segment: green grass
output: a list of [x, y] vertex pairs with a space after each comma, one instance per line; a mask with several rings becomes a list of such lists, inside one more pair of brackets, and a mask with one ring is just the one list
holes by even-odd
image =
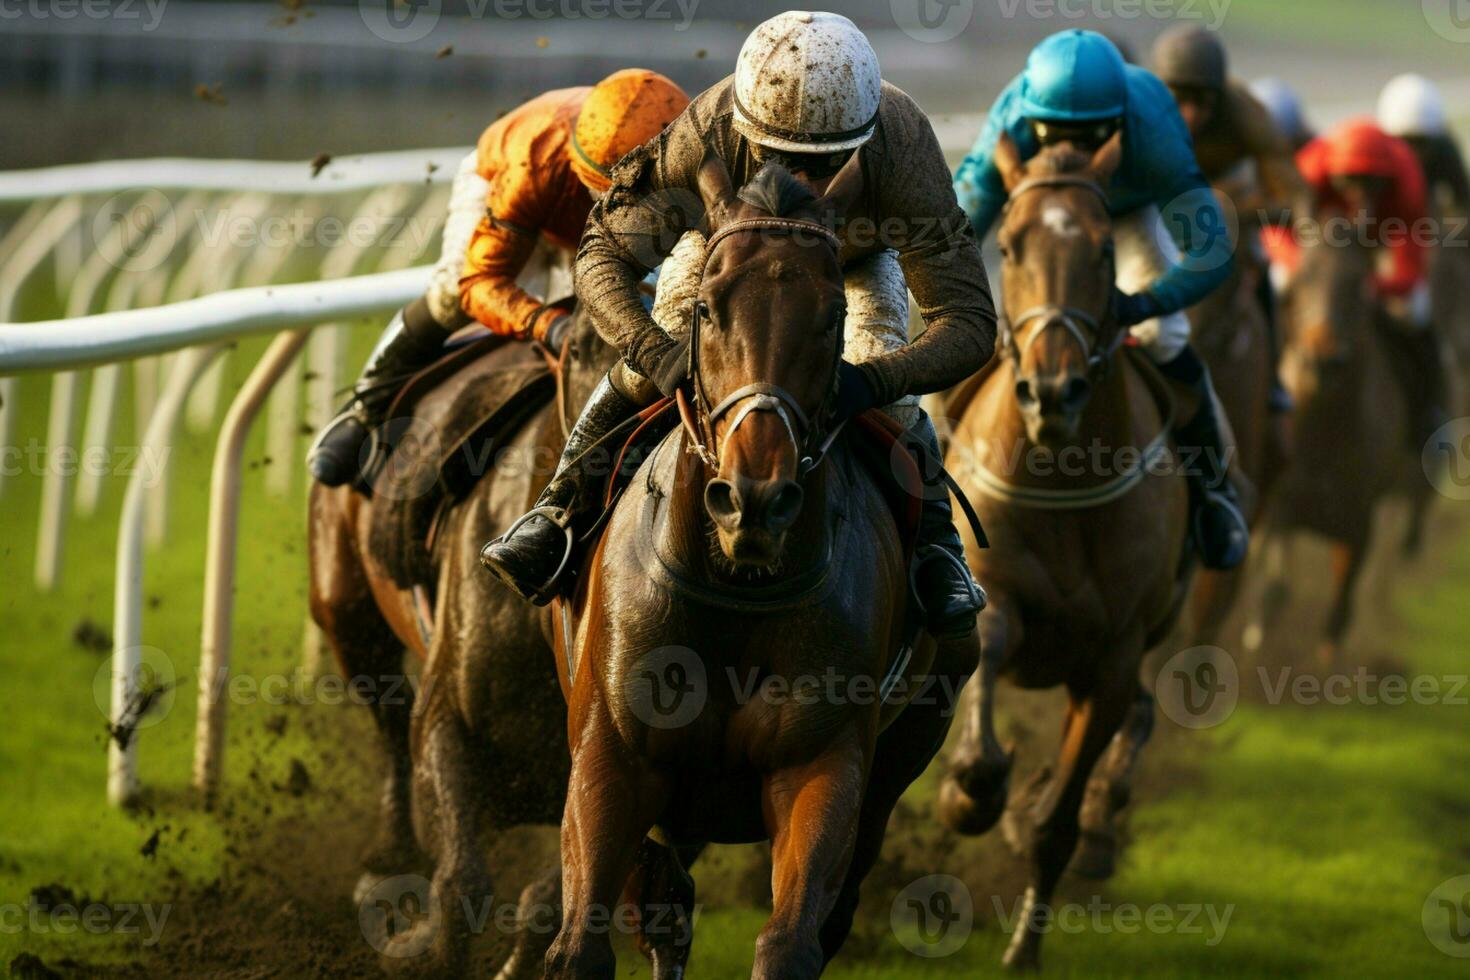
[[[1314, 47], [1331, 46], [1366, 48], [1380, 52], [1387, 48], [1400, 55], [1412, 55], [1420, 65], [1436, 64], [1444, 71], [1464, 63], [1465, 47], [1434, 33], [1419, 0], [1292, 0], [1286, 3], [1275, 0], [1230, 0], [1221, 27], [1227, 39], [1242, 33], [1275, 39], [1298, 37], [1310, 41]], [[1188, 4], [1180, 0], [1176, 9], [1193, 11], [1207, 23], [1214, 23], [1215, 16], [1208, 0], [1196, 0]], [[1384, 70], [1365, 55], [1364, 68], [1375, 71]]]
[[[1068, 880], [1061, 900], [1166, 907], [1181, 915], [1201, 904], [1231, 914], [1222, 939], [1211, 947], [1202, 933], [1096, 931], [1051, 935], [1045, 944], [1048, 973], [1060, 977], [1463, 977], [1465, 964], [1435, 950], [1420, 927], [1421, 906], [1437, 883], [1470, 871], [1470, 716], [1465, 705], [1277, 707], [1248, 698], [1224, 726], [1204, 733], [1162, 729], [1145, 762], [1149, 774], [1131, 820], [1133, 841], [1119, 876], [1102, 887]], [[139, 936], [15, 928], [31, 888], [55, 882], [109, 904], [164, 901], [225, 875], [249, 875], [224, 851], [233, 827], [229, 810], [205, 812], [189, 789], [208, 464], [214, 436], [183, 434], [173, 446], [174, 505], [167, 548], [148, 557], [144, 639], [171, 659], [182, 685], [169, 713], [140, 736], [148, 809], [128, 814], [105, 805], [105, 733], [93, 686], [107, 659], [74, 643], [72, 631], [85, 618], [109, 627], [120, 479], [110, 479], [100, 515], [71, 523], [62, 587], [39, 596], [30, 582], [40, 479], [28, 474], [9, 478], [0, 507], [0, 668], [5, 679], [4, 725], [0, 727], [0, 913], [0, 964], [27, 950], [52, 963], [69, 958], [92, 964], [135, 960]], [[995, 844], [956, 843], [913, 817], [894, 825], [930, 842], [869, 888], [858, 934], [830, 977], [983, 976], [994, 971], [1005, 942], [994, 912], [1016, 898], [1009, 857]], [[240, 806], [278, 797], [293, 758], [304, 760], [319, 790], [280, 816], [316, 829], [323, 847], [357, 847], [334, 831], [344, 809], [358, 813], [372, 805], [360, 773], [335, 771], [323, 757], [337, 737], [361, 741], [367, 729], [363, 711], [253, 704], [232, 706], [224, 800]], [[306, 588], [302, 497], [269, 498], [262, 489], [259, 435], [248, 448], [236, 622], [236, 669], [254, 675], [291, 671], [299, 661]], [[1416, 573], [1396, 594], [1392, 652], [1414, 672], [1448, 676], [1467, 672], [1465, 637], [1470, 634], [1470, 536], [1462, 527], [1434, 559], [1435, 574]], [[901, 882], [929, 873], [953, 873], [969, 881], [977, 914], [974, 932], [958, 953], [924, 960], [907, 953], [888, 928], [888, 908]], [[746, 975], [764, 911], [715, 900], [700, 919], [694, 976]], [[44, 438], [45, 378], [23, 381], [18, 445]], [[230, 360], [231, 383], [237, 382], [262, 345], [257, 341]], [[932, 774], [911, 792], [911, 809], [926, 813], [934, 788]], [[166, 825], [156, 859], [139, 853], [152, 833]], [[329, 736], [312, 735], [301, 721], [326, 717]], [[121, 412], [115, 442], [128, 445], [130, 412]], [[284, 734], [271, 734], [265, 722], [285, 716], [292, 720]], [[623, 957], [623, 975], [644, 975], [634, 956]]]

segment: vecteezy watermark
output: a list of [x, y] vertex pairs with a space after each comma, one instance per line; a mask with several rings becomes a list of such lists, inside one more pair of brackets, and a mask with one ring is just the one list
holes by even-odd
[[[171, 659], [160, 649], [149, 646], [137, 646], [121, 652], [99, 665], [93, 677], [94, 703], [108, 723], [108, 733], [119, 748], [126, 749], [136, 731], [159, 724], [168, 716], [174, 703], [177, 678]], [[117, 705], [118, 715], [113, 716], [113, 688], [120, 681], [125, 681], [128, 694], [123, 704]]]
[[167, 903], [162, 904], [73, 900], [41, 903], [34, 900], [24, 905], [12, 903], [0, 904], [0, 935], [14, 935], [23, 933], [67, 935], [83, 932], [94, 935], [112, 934], [142, 935], [141, 946], [150, 947], [158, 943], [173, 906]]
[[1165, 21], [1198, 21], [1209, 30], [1218, 30], [1223, 24], [1233, 0], [997, 0], [1000, 15], [1005, 19], [1051, 20], [1134, 21], [1146, 19]]
[[[1205, 947], [1215, 947], [1223, 940], [1236, 907], [1233, 903], [1221, 906], [1210, 903], [1154, 903], [1146, 905], [1112, 902], [1094, 894], [1085, 902], [1031, 906], [1026, 920], [1027, 928], [1040, 933], [1079, 934], [1083, 933], [1132, 935], [1142, 933], [1202, 936]], [[999, 896], [992, 896], [991, 902], [998, 927], [1007, 934], [1013, 933], [1028, 911], [1023, 897], [1007, 902]]]
[[126, 477], [141, 474], [144, 488], [153, 488], [161, 482], [170, 453], [170, 447], [134, 446], [93, 446], [80, 450], [70, 446], [50, 447], [31, 437], [24, 446], [14, 445], [0, 446], [0, 475], [10, 477], [23, 475], [42, 476], [49, 474], [70, 477], [78, 475]]
[[1349, 673], [1338, 672], [1323, 676], [1296, 672], [1288, 666], [1272, 670], [1262, 666], [1255, 672], [1266, 702], [1272, 706], [1287, 702], [1305, 706], [1324, 704], [1334, 706], [1361, 705], [1370, 706], [1433, 705], [1470, 706], [1470, 675], [1442, 675], [1420, 674], [1411, 677], [1398, 673], [1379, 673], [1362, 666]]
[[[522, 903], [498, 900], [492, 895], [463, 895], [446, 906], [428, 878], [412, 874], [381, 879], [359, 900], [358, 917], [361, 932], [370, 946], [387, 957], [401, 959], [412, 958], [426, 951], [439, 929], [456, 919], [470, 935], [496, 934], [510, 937], [522, 931], [547, 936], [561, 929], [561, 908], [551, 903]], [[701, 907], [651, 901], [637, 905], [622, 903], [612, 907], [595, 905], [587, 911], [586, 930], [599, 934], [639, 935], [658, 946], [665, 941], [686, 946], [692, 937], [692, 924]]]
[[890, 10], [895, 23], [907, 35], [915, 40], [926, 43], [937, 43], [951, 40], [964, 32], [971, 22], [975, 8], [975, 0], [890, 0]]
[[1433, 945], [1448, 956], [1459, 958], [1470, 958], [1470, 873], [1451, 878], [1441, 883], [1428, 896], [1421, 910], [1421, 921], [1425, 934]]
[[25, 18], [36, 20], [60, 20], [65, 21], [83, 18], [90, 20], [112, 20], [122, 22], [142, 21], [141, 31], [148, 32], [155, 30], [161, 22], [168, 0], [0, 0], [0, 22]]
[[971, 892], [959, 878], [945, 874], [934, 874], [915, 880], [900, 891], [893, 901], [890, 911], [890, 927], [897, 940], [913, 954], [926, 958], [936, 958], [951, 955], [964, 946], [973, 929], [974, 910]]
[[[491, 19], [505, 21], [527, 19], [537, 21], [556, 19], [570, 21], [636, 20], [673, 23], [675, 32], [687, 30], [694, 18], [701, 0], [466, 0], [466, 15], [473, 20]], [[382, 40], [392, 43], [411, 43], [427, 37], [437, 25], [443, 11], [442, 0], [358, 0], [359, 14], [370, 32]]]
[[657, 648], [639, 657], [623, 674], [622, 687], [625, 703], [634, 716], [651, 727], [662, 729], [681, 728], [693, 722], [706, 706], [709, 694], [708, 682], [703, 660], [695, 651], [683, 646], [672, 645]]
[[1452, 42], [1461, 44], [1470, 43], [1470, 0], [1421, 0], [1421, 8], [1424, 19], [1433, 32], [1441, 37]]
[[1196, 646], [1181, 651], [1167, 660], [1155, 678], [1154, 695], [1160, 709], [1170, 720], [1183, 727], [1201, 729], [1217, 726], [1229, 718], [1237, 705], [1240, 693], [1239, 673], [1234, 658], [1221, 648], [1210, 646]]
[[1470, 500], [1470, 417], [1460, 417], [1451, 420], [1436, 430], [1425, 443], [1421, 456], [1421, 462], [1426, 478], [1438, 493], [1452, 500], [1461, 501]]

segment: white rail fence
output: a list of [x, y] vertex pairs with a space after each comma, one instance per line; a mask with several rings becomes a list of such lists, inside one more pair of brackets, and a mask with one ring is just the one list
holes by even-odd
[[[74, 460], [110, 450], [124, 367], [131, 365], [137, 451], [162, 460], [181, 420], [198, 433], [212, 428], [222, 393], [223, 364], [236, 340], [258, 334], [277, 333], [226, 411], [217, 438], [210, 489], [194, 782], [211, 793], [220, 779], [231, 649], [235, 546], [244, 440], [268, 399], [266, 490], [279, 496], [301, 486], [295, 465], [303, 420], [314, 427], [326, 420], [343, 379], [344, 324], [358, 317], [387, 315], [423, 292], [445, 214], [449, 182], [468, 147], [348, 157], [315, 169], [312, 164], [165, 159], [112, 162], [0, 174], [0, 446], [14, 446], [19, 392], [15, 374], [52, 371], [45, 451], [51, 459], [66, 450]], [[141, 698], [145, 554], [167, 535], [168, 479], [150, 485], [148, 468], [136, 467], [126, 483], [117, 542], [110, 714], [114, 730], [130, 729]], [[69, 512], [95, 513], [105, 486], [101, 467], [82, 467], [73, 489], [68, 465], [43, 467], [34, 578], [38, 590], [52, 590], [60, 581]], [[138, 794], [137, 731], [109, 741], [108, 799], [125, 805]], [[62, 319], [13, 322], [28, 310], [61, 310]], [[84, 372], [89, 370], [88, 401], [76, 442]], [[298, 364], [304, 347], [310, 371]]]

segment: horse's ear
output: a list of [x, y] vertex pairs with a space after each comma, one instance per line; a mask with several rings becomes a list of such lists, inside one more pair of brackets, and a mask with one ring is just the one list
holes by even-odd
[[1004, 188], [1009, 192], [1022, 181], [1024, 166], [1019, 149], [1009, 134], [1003, 131], [997, 139], [992, 159], [1002, 181]]
[[726, 164], [712, 145], [707, 144], [697, 172], [697, 185], [705, 206], [711, 232], [717, 229], [724, 219], [735, 196]]
[[814, 206], [833, 224], [845, 217], [858, 200], [864, 189], [864, 177], [860, 156], [861, 150], [854, 150], [848, 159], [829, 183], [826, 191]]
[[1122, 129], [1116, 132], [1095, 152], [1089, 165], [1089, 170], [1098, 184], [1106, 187], [1120, 164], [1122, 159]]

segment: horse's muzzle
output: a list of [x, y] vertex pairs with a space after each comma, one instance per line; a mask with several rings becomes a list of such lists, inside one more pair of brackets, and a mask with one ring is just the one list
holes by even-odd
[[720, 478], [709, 481], [705, 490], [706, 509], [719, 528], [727, 532], [746, 530], [762, 531], [772, 534], [781, 534], [791, 527], [799, 517], [803, 501], [803, 491], [796, 481], [784, 478], [753, 480], [737, 476], [731, 480]]

